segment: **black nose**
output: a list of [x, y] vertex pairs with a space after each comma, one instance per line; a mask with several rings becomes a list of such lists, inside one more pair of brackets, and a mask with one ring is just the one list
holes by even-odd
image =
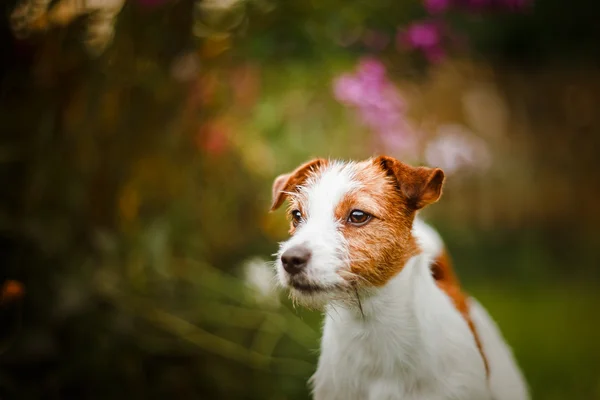
[[289, 249], [282, 254], [281, 259], [284, 268], [289, 274], [293, 275], [298, 273], [302, 271], [306, 266], [311, 256], [311, 252], [306, 247], [300, 246], [296, 246]]

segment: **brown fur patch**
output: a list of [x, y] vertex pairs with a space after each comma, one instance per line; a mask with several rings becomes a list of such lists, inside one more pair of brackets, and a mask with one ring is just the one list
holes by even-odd
[[347, 195], [340, 203], [336, 211], [336, 216], [343, 221], [352, 210], [358, 209], [374, 216], [366, 225], [358, 227], [348, 224], [342, 224], [342, 232], [347, 241], [351, 258], [351, 272], [362, 280], [374, 286], [383, 286], [400, 271], [403, 265], [413, 256], [418, 253], [418, 247], [411, 233], [411, 228], [415, 210], [408, 206], [407, 200], [396, 188], [395, 181], [377, 164], [370, 160], [355, 164], [355, 179], [361, 183], [360, 187]]
[[487, 375], [489, 376], [489, 364], [481, 343], [477, 330], [471, 318], [467, 295], [461, 290], [460, 284], [452, 267], [451, 261], [446, 251], [443, 251], [434, 261], [431, 267], [432, 274], [439, 288], [444, 291], [451, 300], [456, 308], [461, 314], [467, 323], [472, 333], [478, 349], [483, 359]]
[[275, 179], [272, 188], [272, 200], [271, 211], [278, 209], [283, 203], [288, 196], [288, 193], [296, 190], [298, 186], [302, 184], [307, 178], [309, 176], [328, 164], [328, 161], [324, 159], [315, 159], [302, 165], [292, 172], [288, 174], [282, 174]]
[[351, 260], [351, 272], [363, 280], [374, 286], [383, 286], [398, 273], [410, 258], [418, 253], [419, 249], [412, 234], [412, 224], [417, 210], [436, 201], [440, 197], [445, 174], [441, 170], [422, 167], [412, 167], [390, 157], [382, 156], [355, 164], [355, 179], [362, 184], [359, 188], [346, 196], [335, 211], [339, 219], [344, 218], [353, 209], [359, 209], [373, 215], [373, 219], [366, 225], [358, 227], [347, 224], [343, 225], [343, 233], [348, 243]]
[[437, 201], [441, 195], [445, 176], [442, 170], [438, 168], [413, 167], [403, 163], [391, 157], [383, 156], [375, 158], [374, 162], [382, 167], [387, 173], [395, 178], [397, 186], [405, 197], [408, 206], [413, 209], [417, 210]]

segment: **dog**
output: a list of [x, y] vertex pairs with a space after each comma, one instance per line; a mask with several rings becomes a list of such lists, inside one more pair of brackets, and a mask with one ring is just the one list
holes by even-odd
[[344, 162], [317, 158], [302, 165], [292, 172], [278, 176], [273, 183], [273, 199], [271, 210], [276, 210], [288, 199], [291, 239], [281, 243], [276, 261], [277, 279], [294, 301], [312, 308], [324, 308], [326, 314], [317, 369], [310, 381], [314, 400], [524, 400], [529, 398], [527, 385], [509, 347], [492, 319], [481, 305], [462, 291], [441, 238], [434, 229], [417, 217], [418, 211], [440, 199], [445, 176], [439, 168], [413, 167], [385, 155], [359, 162]]

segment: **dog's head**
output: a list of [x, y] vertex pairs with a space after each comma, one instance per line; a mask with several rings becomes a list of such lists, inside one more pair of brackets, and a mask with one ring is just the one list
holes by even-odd
[[289, 288], [292, 296], [307, 305], [321, 305], [325, 302], [361, 287], [382, 286], [400, 270], [409, 258], [417, 254], [419, 250], [411, 231], [416, 211], [440, 198], [444, 177], [442, 170], [422, 167], [412, 167], [390, 157], [381, 156], [361, 162], [341, 162], [316, 159], [300, 166], [293, 172], [279, 176], [274, 181], [272, 210], [279, 208], [285, 200], [289, 200], [288, 214], [291, 221], [291, 239], [281, 243], [276, 262], [277, 273], [281, 285]]

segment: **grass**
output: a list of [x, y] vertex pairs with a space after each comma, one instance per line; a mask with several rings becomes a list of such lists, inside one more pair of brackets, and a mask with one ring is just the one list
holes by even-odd
[[600, 293], [590, 287], [576, 284], [545, 286], [534, 286], [524, 285], [519, 287], [502, 284], [493, 285], [471, 285], [469, 290], [483, 304], [498, 323], [506, 339], [510, 343], [528, 381], [532, 392], [532, 398], [545, 400], [572, 399], [591, 400], [600, 398], [600, 343], [599, 336], [600, 320], [598, 310], [600, 302]]

